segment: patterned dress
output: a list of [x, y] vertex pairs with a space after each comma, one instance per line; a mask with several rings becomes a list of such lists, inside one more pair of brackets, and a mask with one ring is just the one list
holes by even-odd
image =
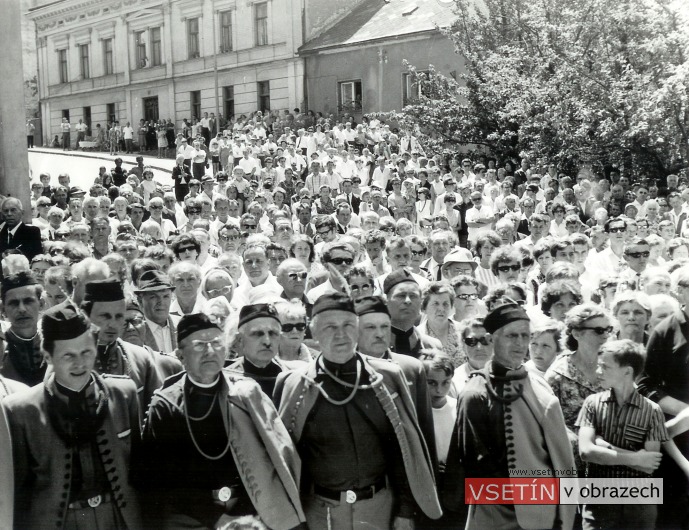
[[[468, 360], [464, 351], [460, 333], [459, 323], [449, 318], [449, 328], [446, 340], [441, 341], [443, 345], [442, 350], [451, 360], [455, 369], [463, 364]], [[421, 324], [419, 330], [429, 336], [441, 340], [428, 325], [428, 319]]]

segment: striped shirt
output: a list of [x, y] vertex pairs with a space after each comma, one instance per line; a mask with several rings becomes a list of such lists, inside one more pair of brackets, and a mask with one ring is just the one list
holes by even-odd
[[[614, 391], [611, 389], [588, 396], [584, 402], [575, 425], [579, 427], [593, 427], [596, 434], [615, 447], [632, 451], [638, 451], [644, 448], [644, 443], [648, 441], [666, 442], [669, 438], [665, 425], [663, 413], [657, 404], [644, 397], [635, 390], [621, 407], [615, 398]], [[617, 478], [648, 477], [649, 475], [626, 466], [618, 465], [604, 465], [589, 463], [587, 476], [598, 478]]]

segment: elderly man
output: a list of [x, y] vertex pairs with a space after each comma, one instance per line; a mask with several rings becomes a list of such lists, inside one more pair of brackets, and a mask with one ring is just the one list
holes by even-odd
[[107, 264], [94, 258], [86, 258], [73, 266], [72, 273], [73, 271], [73, 291], [72, 298], [75, 303], [80, 305], [83, 300], [85, 289], [85, 285], [91, 281], [108, 279], [112, 274]]
[[352, 300], [342, 293], [330, 293], [320, 297], [314, 305], [312, 331], [324, 353], [306, 366], [286, 374], [278, 382], [275, 392], [281, 416], [300, 452], [304, 466], [304, 484], [302, 497], [309, 527], [314, 529], [413, 528], [412, 520], [419, 509], [435, 520], [441, 513], [435, 489], [431, 460], [402, 370], [396, 364], [362, 355], [356, 351], [358, 321]]
[[33, 387], [43, 381], [46, 369], [41, 348], [41, 338], [38, 328], [39, 315], [44, 306], [43, 297], [43, 288], [30, 272], [21, 272], [3, 278], [0, 290], [0, 296], [2, 300], [2, 311], [11, 326], [0, 336], [0, 346], [2, 350], [2, 363], [0, 367], [0, 375], [7, 378]]
[[3, 201], [0, 208], [4, 221], [0, 227], [0, 257], [6, 250], [15, 249], [25, 255], [30, 262], [35, 256], [43, 252], [41, 237], [41, 231], [39, 227], [23, 224], [22, 219], [24, 212], [22, 204], [20, 200], [12, 197], [8, 197]]
[[383, 285], [383, 291], [388, 299], [388, 306], [392, 322], [392, 337], [391, 350], [397, 353], [418, 358], [422, 349], [431, 348], [443, 349], [439, 340], [421, 333], [416, 327], [421, 315], [421, 288], [414, 278], [411, 272], [405, 269], [400, 269], [388, 274]]
[[[85, 296], [81, 308], [97, 329], [97, 355], [94, 368], [99, 372], [130, 377], [136, 385], [142, 419], [147, 409], [154, 392], [162, 386], [164, 378], [159, 372], [156, 357], [161, 355], [124, 341], [122, 337], [124, 332], [126, 311], [127, 307], [121, 283], [113, 278], [91, 282], [86, 285]], [[181, 371], [181, 366], [178, 362], [177, 372]]]
[[167, 528], [224, 528], [237, 517], [248, 514], [257, 514], [271, 529], [282, 530], [299, 527], [304, 520], [298, 489], [300, 466], [296, 451], [270, 400], [254, 381], [223, 370], [226, 347], [222, 330], [203, 313], [182, 316], [177, 332], [178, 355], [186, 371], [165, 381], [165, 387], [154, 396], [143, 433], [145, 467], [139, 470], [144, 488], [150, 496], [151, 525]]
[[403, 372], [408, 383], [410, 393], [416, 409], [420, 427], [422, 431], [431, 455], [435, 458], [435, 450], [433, 418], [430, 398], [426, 380], [426, 373], [422, 362], [409, 356], [390, 352], [391, 332], [391, 319], [386, 299], [381, 296], [369, 296], [356, 301], [355, 305], [357, 314], [359, 318], [358, 343], [358, 348], [361, 353], [373, 357], [388, 360], [399, 365]]
[[281, 332], [281, 322], [277, 312], [272, 304], [253, 304], [242, 307], [239, 317], [238, 332], [235, 341], [234, 348], [243, 355], [232, 362], [227, 368], [240, 373], [247, 377], [255, 380], [267, 396], [272, 397], [277, 378], [281, 373], [302, 366], [303, 361], [288, 361], [277, 358], [279, 349]]
[[139, 442], [139, 413], [135, 385], [130, 379], [99, 375], [93, 370], [96, 357], [96, 345], [89, 321], [69, 300], [46, 311], [41, 322], [43, 336], [42, 345], [53, 371], [45, 382], [23, 393], [13, 395], [4, 400], [12, 438], [15, 491], [14, 528], [95, 528], [128, 529], [143, 527], [137, 493], [130, 481], [130, 472]]
[[328, 269], [329, 273], [328, 280], [310, 290], [307, 295], [311, 303], [315, 303], [319, 297], [326, 293], [341, 292], [344, 287], [344, 274], [351, 268], [355, 261], [356, 253], [352, 245], [343, 241], [336, 241], [325, 245], [321, 260], [324, 266]]
[[160, 351], [164, 353], [172, 353], [177, 347], [176, 341], [175, 326], [170, 314], [173, 287], [167, 275], [161, 271], [153, 270], [144, 272], [139, 279], [138, 288], [134, 291], [144, 316], [146, 325], [146, 332], [144, 345], [155, 351]]
[[[483, 324], [493, 343], [493, 358], [466, 385], [458, 398], [457, 421], [448, 459], [447, 477], [450, 481], [461, 476], [460, 469], [451, 464], [461, 459], [464, 475], [468, 478], [508, 478], [519, 472], [547, 473], [549, 477], [566, 476], [575, 468], [573, 456], [559, 402], [544, 379], [526, 370], [523, 363], [528, 351], [530, 336], [530, 323], [526, 311], [518, 304], [506, 304], [497, 307], [486, 316]], [[576, 505], [470, 505], [466, 529], [501, 528], [572, 528]]]

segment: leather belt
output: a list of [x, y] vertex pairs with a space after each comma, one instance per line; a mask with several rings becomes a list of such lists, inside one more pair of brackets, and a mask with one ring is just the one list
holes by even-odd
[[90, 508], [96, 508], [102, 504], [107, 503], [112, 501], [113, 497], [111, 493], [104, 493], [106, 494], [97, 495], [88, 499], [75, 501], [68, 505], [68, 509], [76, 510], [80, 510]]
[[352, 489], [344, 491], [332, 490], [316, 485], [314, 485], [314, 493], [325, 498], [336, 501], [345, 502], [349, 504], [352, 504], [358, 501], [370, 499], [378, 492], [386, 488], [387, 484], [384, 476], [368, 487], [357, 489]]

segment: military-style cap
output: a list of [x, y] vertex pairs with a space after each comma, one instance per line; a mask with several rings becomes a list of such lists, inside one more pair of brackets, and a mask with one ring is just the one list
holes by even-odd
[[356, 314], [354, 303], [350, 297], [342, 293], [328, 293], [324, 294], [317, 299], [313, 306], [312, 317], [315, 317], [316, 315], [326, 311], [334, 310], [350, 312]]
[[110, 278], [103, 280], [97, 280], [89, 282], [85, 285], [85, 291], [83, 300], [86, 302], [110, 302], [124, 300], [124, 294], [121, 283], [115, 278]]
[[28, 271], [23, 271], [3, 277], [0, 289], [0, 295], [3, 300], [5, 299], [6, 293], [13, 289], [37, 284], [39, 283], [32, 272]]
[[188, 336], [196, 332], [208, 329], [215, 329], [220, 330], [221, 328], [215, 323], [211, 321], [207, 314], [201, 313], [192, 314], [184, 315], [180, 320], [177, 327], [177, 340], [178, 344]]
[[383, 292], [387, 295], [392, 288], [397, 285], [404, 282], [412, 282], [418, 285], [418, 283], [409, 271], [405, 269], [399, 269], [392, 272], [385, 278], [383, 286]]
[[386, 300], [383, 296], [373, 295], [374, 296], [369, 296], [356, 300], [355, 305], [356, 311], [358, 316], [375, 313], [382, 313], [388, 315], [390, 315]]
[[529, 317], [527, 313], [522, 307], [515, 303], [508, 303], [495, 308], [485, 316], [483, 324], [487, 332], [492, 333], [513, 322], [523, 320], [530, 321]]
[[41, 328], [43, 341], [70, 340], [78, 337], [90, 330], [90, 322], [84, 313], [77, 308], [73, 301], [69, 299], [64, 302], [46, 310], [41, 319]]
[[135, 289], [134, 293], [140, 293], [164, 290], [172, 290], [173, 288], [168, 276], [161, 271], [155, 270], [151, 270], [143, 273], [139, 279], [138, 285], [138, 289]]
[[264, 303], [259, 303], [257, 304], [251, 304], [243, 306], [240, 312], [238, 326], [240, 327], [253, 320], [259, 318], [272, 318], [280, 322], [277, 311], [272, 304]]

